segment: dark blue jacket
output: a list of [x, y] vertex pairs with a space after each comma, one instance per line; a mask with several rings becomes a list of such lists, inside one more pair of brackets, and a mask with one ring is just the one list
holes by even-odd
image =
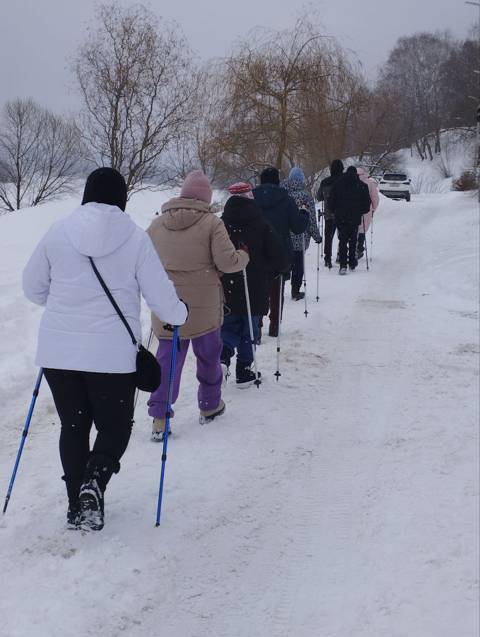
[[294, 201], [288, 194], [286, 190], [274, 184], [263, 184], [254, 188], [253, 192], [256, 203], [261, 207], [264, 217], [268, 221], [275, 231], [282, 245], [286, 259], [290, 265], [293, 258], [293, 248], [290, 233], [297, 234], [303, 233], [307, 228], [309, 221], [308, 213], [299, 211]]

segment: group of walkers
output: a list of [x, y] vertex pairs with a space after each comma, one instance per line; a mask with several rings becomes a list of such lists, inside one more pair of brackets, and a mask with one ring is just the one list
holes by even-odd
[[[161, 213], [144, 233], [126, 214], [127, 190], [124, 178], [112, 168], [99, 168], [88, 176], [81, 206], [52, 226], [37, 246], [24, 271], [23, 284], [26, 297], [45, 308], [40, 325], [36, 360], [49, 384], [60, 420], [60, 453], [68, 499], [67, 526], [87, 530], [100, 530], [104, 524], [104, 494], [111, 476], [118, 471], [132, 431], [136, 385], [137, 351], [141, 342], [140, 294], [152, 311], [152, 330], [158, 341], [157, 358], [162, 371], [160, 383], [148, 400], [148, 414], [153, 418], [152, 441], [164, 440], [167, 405], [177, 401], [183, 367], [191, 341], [196, 360], [199, 418], [201, 425], [223, 414], [226, 407], [221, 394], [235, 356], [235, 383], [240, 389], [262, 381], [260, 373], [252, 368], [255, 346], [261, 342], [264, 318], [269, 314], [268, 336], [278, 337], [284, 300], [284, 283], [291, 278], [292, 300], [303, 299], [304, 254], [311, 240], [322, 242], [313, 201], [303, 171], [296, 166], [282, 183], [277, 168], [269, 167], [261, 173], [258, 187], [242, 182], [231, 185], [221, 219], [211, 211], [212, 186], [201, 170], [189, 173], [178, 196], [163, 204]], [[344, 173], [340, 160], [332, 163], [331, 177], [322, 181], [317, 199], [325, 202], [325, 264], [331, 267], [331, 241], [337, 227], [340, 244], [340, 270], [356, 266], [357, 230], [361, 217], [375, 208], [375, 199], [354, 168]], [[172, 352], [172, 325], [180, 328], [173, 387], [169, 388], [169, 369]], [[94, 422], [98, 434], [90, 449], [90, 432]]]
[[338, 159], [333, 161], [330, 167], [330, 176], [322, 180], [317, 195], [317, 200], [324, 203], [325, 238], [324, 249], [325, 267], [332, 268], [332, 242], [336, 230], [338, 234], [338, 252], [337, 261], [340, 265], [339, 274], [343, 275], [347, 273], [347, 264], [353, 272], [364, 254], [366, 242], [366, 234], [372, 221], [373, 215], [379, 204], [379, 197], [377, 183], [369, 177], [364, 169], [350, 166], [345, 173], [343, 163]]

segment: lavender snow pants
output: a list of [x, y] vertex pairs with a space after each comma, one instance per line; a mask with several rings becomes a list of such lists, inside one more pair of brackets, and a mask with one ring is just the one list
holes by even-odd
[[[219, 328], [202, 336], [192, 339], [192, 345], [197, 363], [197, 378], [199, 382], [198, 397], [198, 405], [200, 409], [205, 411], [214, 409], [219, 405], [221, 397], [222, 372], [220, 362], [220, 356], [222, 348], [222, 342]], [[160, 386], [150, 397], [148, 404], [148, 414], [155, 418], [164, 418], [167, 404], [169, 375], [170, 368], [172, 340], [160, 340], [156, 356], [162, 370], [162, 377]], [[191, 339], [181, 339], [179, 343], [173, 387], [172, 404], [178, 399], [182, 371]]]

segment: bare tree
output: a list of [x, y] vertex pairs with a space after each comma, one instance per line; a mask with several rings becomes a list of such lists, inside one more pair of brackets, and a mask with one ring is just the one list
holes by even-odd
[[129, 191], [149, 188], [148, 181], [158, 176], [160, 159], [171, 143], [180, 137], [183, 126], [188, 122], [195, 85], [190, 51], [184, 38], [177, 27], [159, 21], [153, 13], [140, 4], [124, 9], [113, 3], [100, 5], [97, 11], [98, 28], [79, 49], [75, 65], [75, 71], [84, 106], [83, 129], [90, 159], [96, 164], [113, 166], [125, 176]]
[[209, 62], [205, 67], [200, 69], [195, 77], [196, 90], [191, 99], [191, 111], [190, 116], [183, 127], [181, 134], [171, 146], [168, 158], [168, 164], [165, 168], [166, 179], [170, 182], [177, 182], [184, 179], [188, 172], [200, 168], [214, 182], [219, 178], [222, 168], [222, 150], [219, 144], [218, 133], [218, 124], [223, 118], [222, 110], [225, 91], [221, 63]]
[[453, 128], [474, 126], [475, 121], [475, 112], [480, 100], [480, 40], [477, 33], [476, 39], [468, 39], [456, 45], [443, 65], [441, 72], [442, 86], [445, 94], [447, 125]]
[[356, 108], [364, 82], [355, 67], [334, 40], [320, 32], [318, 26], [305, 16], [298, 20], [292, 28], [281, 32], [274, 32], [262, 29], [253, 31], [224, 62], [221, 81], [224, 91], [220, 110], [213, 126], [214, 144], [219, 157], [219, 174], [233, 178], [252, 179], [267, 163], [286, 170], [294, 164], [301, 164], [311, 178], [330, 155], [338, 156], [347, 149], [351, 114]]
[[57, 197], [71, 190], [72, 182], [75, 176], [79, 155], [79, 131], [75, 124], [43, 108], [30, 99], [17, 99], [5, 104], [0, 130], [0, 173], [2, 177], [0, 184], [0, 209], [11, 211], [26, 206], [34, 206]]
[[433, 159], [433, 155], [441, 151], [441, 131], [446, 122], [445, 91], [441, 80], [444, 66], [453, 49], [453, 41], [448, 33], [419, 33], [412, 36], [399, 38], [380, 74], [379, 89], [394, 96], [394, 108], [391, 113], [392, 121], [403, 121], [404, 137], [408, 139], [410, 144], [414, 144], [421, 159]]

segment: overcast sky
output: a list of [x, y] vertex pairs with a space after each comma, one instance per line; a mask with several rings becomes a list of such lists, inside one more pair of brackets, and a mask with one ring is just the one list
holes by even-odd
[[[460, 0], [322, 0], [308, 4], [300, 0], [244, 0], [232, 2], [225, 0], [153, 0], [145, 3], [159, 15], [179, 22], [194, 50], [204, 59], [223, 56], [237, 39], [258, 25], [279, 29], [289, 27], [303, 7], [314, 7], [328, 33], [337, 37], [344, 46], [355, 51], [362, 62], [369, 78], [373, 78], [378, 67], [383, 63], [398, 37], [424, 30], [449, 29], [455, 37], [465, 37], [470, 27], [478, 18], [478, 10]], [[0, 106], [6, 100], [18, 96], [29, 96], [59, 111], [75, 110], [78, 105], [68, 62], [83, 37], [86, 27], [93, 20], [95, 0], [0, 0]], [[120, 5], [132, 4], [126, 0], [116, 0]]]

